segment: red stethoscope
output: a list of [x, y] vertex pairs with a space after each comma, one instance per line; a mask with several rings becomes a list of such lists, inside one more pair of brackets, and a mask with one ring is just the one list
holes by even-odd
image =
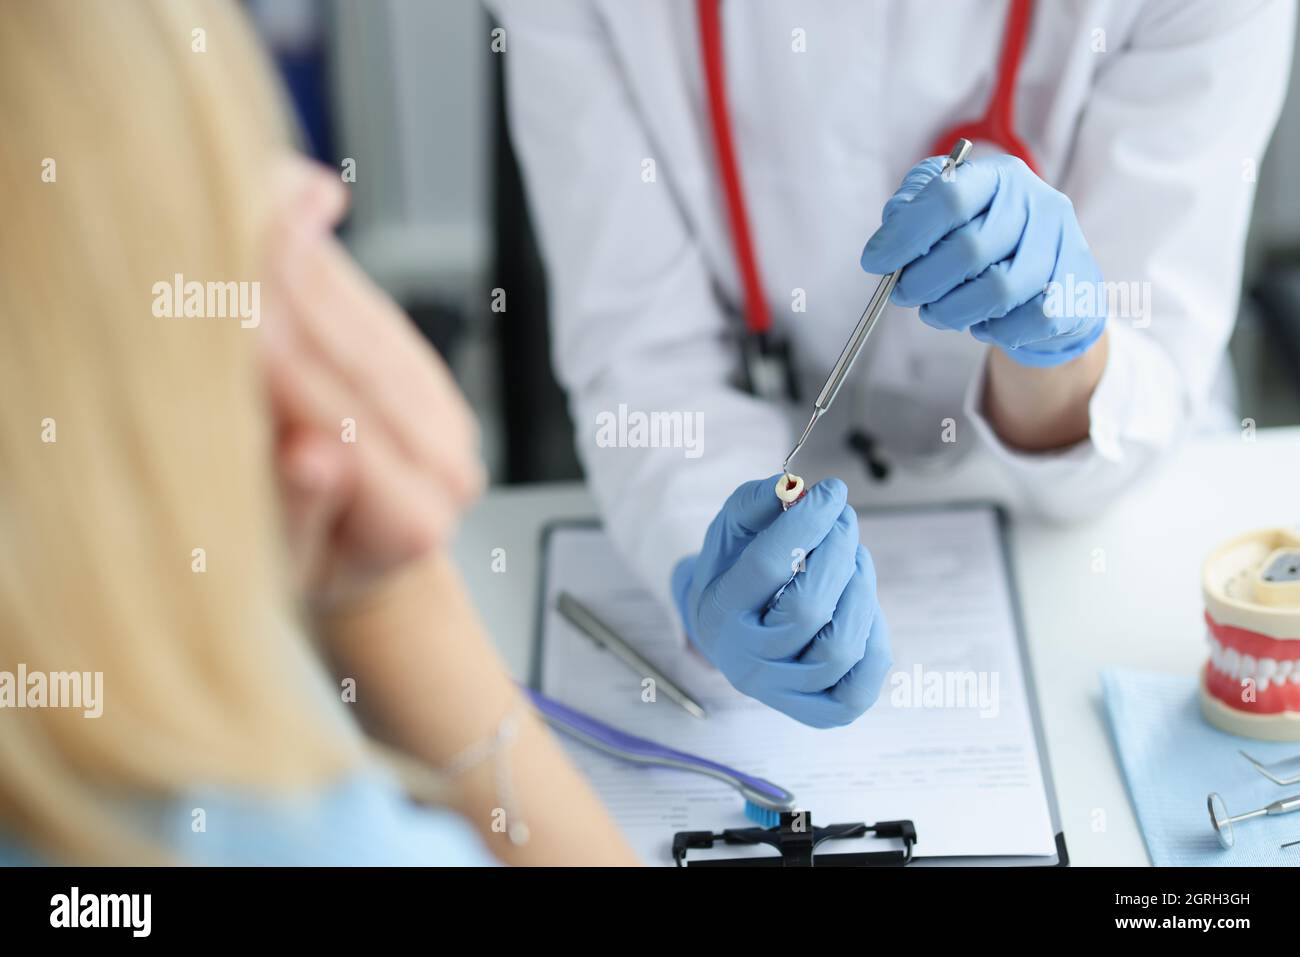
[[[732, 134], [725, 91], [720, 8], [722, 0], [697, 0], [698, 22], [712, 136], [743, 293], [745, 327], [745, 367], [748, 387], [757, 394], [772, 396], [783, 393], [794, 398], [796, 386], [787, 343], [776, 341], [771, 333], [772, 320], [763, 291], [763, 285], [752, 240]], [[962, 124], [940, 134], [930, 153], [943, 155], [957, 138], [989, 143], [1024, 160], [1036, 172], [1038, 167], [1030, 150], [1014, 129], [1014, 95], [1034, 0], [1010, 0], [994, 89], [985, 114], [976, 121]]]

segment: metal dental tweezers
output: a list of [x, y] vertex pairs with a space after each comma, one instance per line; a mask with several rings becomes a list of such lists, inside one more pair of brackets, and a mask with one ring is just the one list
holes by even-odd
[[[817, 397], [815, 401], [812, 416], [798, 441], [785, 460], [782, 471], [788, 474], [789, 464], [805, 444], [818, 421], [829, 409], [875, 325], [884, 311], [901, 273], [901, 269], [882, 278]], [[965, 160], [973, 145], [965, 138], [958, 140], [944, 163], [940, 176], [948, 174]]]

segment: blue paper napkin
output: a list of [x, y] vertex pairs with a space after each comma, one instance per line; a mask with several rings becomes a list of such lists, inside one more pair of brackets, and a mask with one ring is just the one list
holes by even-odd
[[1234, 825], [1235, 845], [1230, 851], [1221, 849], [1211, 827], [1205, 799], [1211, 790], [1220, 793], [1233, 816], [1300, 792], [1300, 784], [1281, 787], [1260, 776], [1239, 753], [1241, 749], [1267, 764], [1300, 755], [1300, 743], [1262, 742], [1230, 735], [1213, 727], [1201, 716], [1196, 678], [1122, 669], [1105, 669], [1101, 676], [1105, 702], [1121, 764], [1152, 862], [1158, 866], [1300, 866], [1300, 845], [1283, 850], [1280, 844], [1300, 839], [1300, 811], [1275, 817], [1259, 818]]

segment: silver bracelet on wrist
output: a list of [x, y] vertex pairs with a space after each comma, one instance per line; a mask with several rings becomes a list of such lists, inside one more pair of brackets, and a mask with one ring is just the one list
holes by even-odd
[[514, 846], [522, 846], [528, 842], [530, 834], [527, 824], [517, 815], [507, 750], [518, 736], [520, 724], [519, 715], [523, 705], [517, 703], [501, 720], [493, 733], [486, 738], [470, 745], [450, 760], [444, 769], [448, 776], [457, 777], [489, 760], [493, 760], [497, 794], [506, 823], [505, 834]]

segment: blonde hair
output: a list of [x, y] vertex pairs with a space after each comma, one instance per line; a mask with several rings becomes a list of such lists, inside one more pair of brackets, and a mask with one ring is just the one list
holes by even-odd
[[203, 785], [267, 792], [315, 786], [356, 763], [359, 741], [324, 684], [299, 623], [284, 568], [271, 456], [272, 440], [256, 359], [256, 331], [230, 319], [157, 318], [153, 315], [154, 285], [180, 275], [201, 281], [257, 281], [273, 163], [286, 141], [270, 74], [235, 4], [201, 0], [134, 0], [130, 4], [45, 0], [0, 6], [0, 182], [4, 184], [0, 301], [0, 671], [103, 672], [103, 716], [94, 719], [68, 709], [0, 710], [0, 829], [52, 857], [89, 861], [138, 860], [138, 848], [111, 811], [118, 799], [179, 795]]

